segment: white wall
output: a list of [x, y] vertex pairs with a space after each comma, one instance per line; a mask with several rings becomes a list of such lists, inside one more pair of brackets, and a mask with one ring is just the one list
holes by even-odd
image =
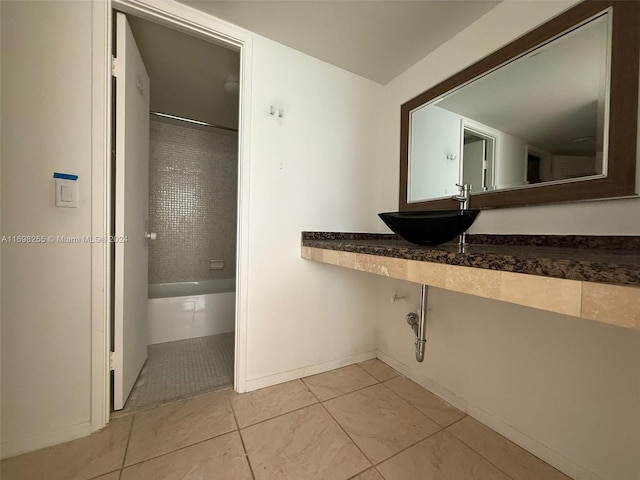
[[[0, 133], [0, 233], [1, 235], [1, 222], [2, 214], [1, 203], [1, 180], [2, 176], [1, 174], [2, 144], [3, 146], [2, 137]], [[0, 378], [1, 380], [1, 366], [2, 350], [1, 346], [2, 344], [1, 340], [2, 324], [2, 312], [0, 307]], [[1, 439], [2, 425], [2, 414], [1, 416], [2, 408], [2, 385], [0, 380], [0, 439]], [[1, 62], [0, 60], [0, 113], [2, 111], [2, 97], [1, 93], [2, 89], [2, 71]], [[2, 37], [1, 33], [2, 29], [1, 27], [2, 23], [2, 10], [0, 7], [0, 52], [2, 48]], [[2, 131], [2, 115], [0, 114], [0, 132]], [[2, 304], [1, 297], [1, 273], [0, 276], [0, 305]], [[2, 458], [2, 445], [0, 440], [0, 458]], [[2, 268], [1, 261], [1, 248], [0, 251], [0, 273]]]
[[461, 139], [461, 116], [436, 105], [430, 105], [411, 113], [411, 131], [416, 133], [411, 135], [411, 142], [409, 148], [408, 188], [407, 195], [412, 201], [451, 196], [458, 193], [458, 188], [456, 184], [460, 183]]
[[[257, 36], [253, 44], [248, 273], [247, 389], [257, 388], [374, 356], [376, 345], [373, 298], [377, 280], [368, 275], [323, 266], [300, 259], [300, 230], [375, 230], [374, 185], [375, 144], [370, 140], [378, 135], [376, 99], [381, 95], [382, 86]], [[90, 188], [91, 168], [92, 4], [88, 2], [2, 2], [2, 17], [2, 234], [85, 235], [91, 233]], [[3, 245], [2, 250], [2, 455], [9, 456], [88, 434], [91, 428], [91, 253], [88, 245]], [[80, 209], [56, 209], [53, 205], [53, 171], [79, 174], [80, 182]], [[270, 104], [284, 108], [283, 119], [268, 115]]]
[[496, 162], [495, 175], [495, 184], [497, 188], [505, 188], [522, 185], [526, 183], [526, 145], [521, 139], [505, 133], [500, 133], [498, 143], [496, 150], [496, 158], [501, 159], [509, 159], [510, 161]]
[[[418, 286], [389, 280], [379, 289], [379, 298], [388, 298], [397, 290], [411, 293], [412, 300], [392, 305], [381, 303], [378, 326], [379, 348], [381, 355], [415, 378], [546, 460], [579, 479], [626, 480], [637, 477], [640, 466], [640, 412], [637, 407], [640, 401], [640, 335], [635, 332], [518, 306], [435, 289], [430, 290], [427, 354], [423, 364], [414, 361], [412, 333], [404, 323], [404, 314], [417, 308]], [[383, 138], [377, 174], [379, 195], [378, 211], [397, 210], [399, 115], [401, 104], [571, 6], [574, 2], [522, 2], [508, 1], [501, 4], [385, 87]], [[640, 235], [640, 203], [636, 198], [534, 207], [484, 210], [472, 228], [473, 233], [591, 234]]]
[[424, 362], [420, 365], [414, 360], [413, 334], [403, 320], [407, 312], [417, 310], [420, 288], [413, 284], [388, 280], [378, 295], [384, 299], [396, 291], [411, 298], [398, 304], [380, 303], [379, 349], [385, 359], [423, 385], [576, 479], [628, 480], [638, 478], [640, 464], [637, 453], [640, 447], [640, 414], [638, 410], [640, 399], [640, 333], [599, 323], [430, 287], [427, 320], [427, 344]]
[[[1, 31], [2, 172], [1, 235], [81, 235], [90, 233], [91, 121], [91, 3], [87, 2], [2, 2]], [[59, 439], [72, 438], [90, 432], [90, 292], [91, 282], [90, 245], [39, 244], [4, 244], [2, 248], [2, 411], [2, 451], [6, 456]], [[80, 183], [80, 209], [54, 208], [54, 171], [78, 174]]]
[[[625, 449], [638, 445], [636, 417], [628, 405], [637, 399], [638, 366], [630, 352], [638, 351], [638, 336], [617, 329], [463, 295], [432, 291], [431, 306], [437, 310], [439, 329], [430, 325], [427, 360], [420, 367], [412, 363], [412, 341], [403, 319], [410, 304], [377, 305], [374, 295], [389, 299], [397, 284], [373, 276], [300, 260], [299, 235], [301, 230], [383, 231], [374, 213], [397, 209], [400, 104], [565, 8], [572, 2], [505, 2], [385, 88], [264, 39], [255, 36], [254, 51], [249, 225], [248, 388], [256, 388], [368, 356], [377, 344], [371, 317], [382, 311], [377, 333], [381, 352], [411, 368], [409, 372], [457, 394], [474, 410], [486, 412], [497, 427], [511, 425], [527, 439], [569, 459], [567, 464], [595, 472], [593, 478], [627, 478], [636, 466]], [[90, 231], [91, 103], [91, 4], [87, 2], [2, 2], [1, 6], [2, 164], [1, 204], [2, 234], [86, 234]], [[90, 412], [90, 253], [88, 247], [75, 245], [18, 246], [2, 245], [2, 455], [10, 455], [88, 433]], [[637, 201], [619, 201], [482, 212], [475, 232], [639, 234]], [[76, 210], [54, 209], [51, 173], [57, 169], [81, 175], [81, 207]], [[267, 114], [271, 103], [285, 109], [281, 120]], [[531, 339], [546, 340], [543, 359], [538, 357], [539, 345]], [[525, 378], [528, 389], [513, 387], [513, 380]], [[562, 428], [553, 427], [553, 421], [564, 412]], [[556, 366], [552, 379], [539, 374]], [[505, 355], [512, 359], [512, 367], [502, 365]]]
[[[378, 114], [376, 100], [382, 92], [381, 86], [256, 35], [253, 47], [252, 135], [251, 148], [249, 271], [249, 309], [247, 378], [250, 389], [308, 373], [307, 367], [340, 362], [376, 349], [375, 326], [371, 319], [375, 311], [372, 299], [376, 280], [367, 275], [300, 260], [300, 232], [304, 230], [347, 231], [372, 231], [377, 228], [374, 172]], [[270, 104], [284, 109], [283, 119], [268, 115]]]

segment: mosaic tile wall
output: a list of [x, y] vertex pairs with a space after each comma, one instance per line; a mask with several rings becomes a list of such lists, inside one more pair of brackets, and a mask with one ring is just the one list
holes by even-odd
[[[150, 149], [149, 202], [150, 230], [157, 233], [157, 240], [149, 242], [149, 283], [170, 283], [235, 277], [237, 205], [237, 133], [201, 127], [188, 127], [150, 120]], [[209, 260], [224, 260], [223, 270], [209, 270]]]

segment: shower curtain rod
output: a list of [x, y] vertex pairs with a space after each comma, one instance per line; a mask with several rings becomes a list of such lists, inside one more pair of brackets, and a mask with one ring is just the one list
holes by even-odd
[[197, 125], [202, 126], [230, 131], [234, 132], [238, 132], [237, 128], [226, 127], [209, 123], [178, 116], [168, 114], [159, 112], [151, 111], [150, 114], [153, 115], [180, 121]]

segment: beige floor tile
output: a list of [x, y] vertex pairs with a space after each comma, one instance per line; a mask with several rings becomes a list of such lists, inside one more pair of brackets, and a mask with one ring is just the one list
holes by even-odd
[[120, 480], [120, 471], [116, 471], [96, 478], [92, 480]]
[[241, 434], [255, 475], [256, 480], [289, 479], [303, 480], [308, 479], [326, 479], [345, 480], [371, 466], [364, 456], [321, 405], [316, 404], [241, 430]]
[[464, 413], [441, 399], [416, 383], [404, 377], [399, 377], [383, 383], [390, 389], [406, 400], [432, 420], [443, 427], [450, 425], [464, 417]]
[[352, 365], [302, 379], [308, 387], [319, 400], [323, 401], [378, 383], [376, 379], [370, 375], [357, 365]]
[[373, 468], [370, 469], [352, 478], [351, 480], [384, 480], [382, 476]]
[[378, 359], [374, 359], [357, 364], [362, 368], [368, 373], [374, 377], [381, 382], [387, 381], [400, 375], [397, 371], [387, 365]]
[[435, 435], [411, 447], [376, 467], [386, 480], [477, 480], [509, 480], [506, 476], [483, 458], [446, 431], [441, 431]]
[[568, 477], [546, 463], [471, 417], [467, 417], [447, 429], [460, 440], [491, 462], [515, 480], [536, 480], [540, 479], [551, 480], [570, 480]]
[[131, 417], [124, 417], [112, 420], [106, 428], [89, 436], [26, 454], [3, 460], [1, 464], [1, 470], [0, 477], [5, 480], [85, 480], [119, 469], [122, 465], [128, 437], [131, 426]]
[[239, 480], [251, 480], [252, 476], [242, 445], [238, 432], [232, 432], [195, 445], [152, 459], [125, 469], [122, 475], [122, 480], [168, 480], [181, 479], [214, 480], [228, 479]]
[[171, 404], [135, 414], [125, 465], [131, 465], [213, 437], [237, 429], [226, 391], [213, 394], [202, 396], [187, 401]]
[[318, 402], [317, 400], [305, 385], [299, 380], [293, 381], [258, 390], [242, 394], [231, 393], [229, 397], [240, 428], [245, 427]]
[[390, 456], [438, 431], [440, 427], [426, 417], [404, 400], [383, 385], [379, 384], [338, 398], [327, 401], [324, 405], [338, 422], [374, 464], [382, 461]]

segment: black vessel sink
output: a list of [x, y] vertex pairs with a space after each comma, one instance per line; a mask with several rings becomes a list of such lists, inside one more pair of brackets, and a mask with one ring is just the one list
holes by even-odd
[[391, 230], [399, 236], [412, 243], [429, 246], [437, 245], [448, 242], [467, 230], [473, 223], [480, 212], [478, 209], [468, 209], [464, 210], [448, 210], [405, 212], [395, 212], [379, 213], [378, 215]]

